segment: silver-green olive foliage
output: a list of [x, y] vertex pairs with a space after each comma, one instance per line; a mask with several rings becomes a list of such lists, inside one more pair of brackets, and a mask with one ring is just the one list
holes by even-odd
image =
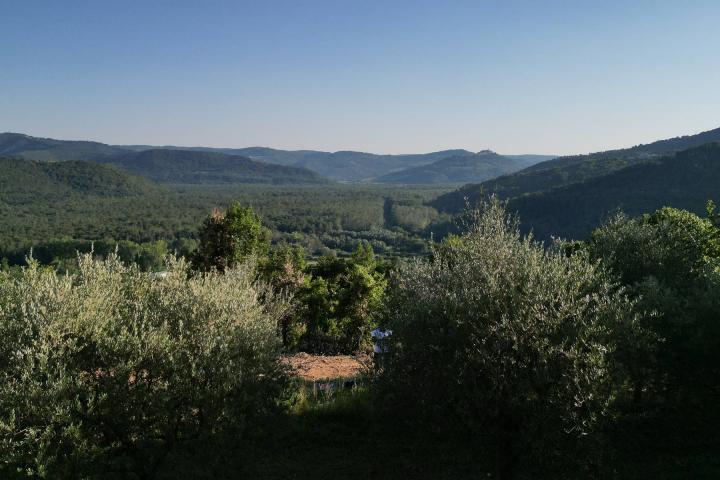
[[276, 333], [277, 320], [284, 312], [287, 302], [256, 281], [252, 265], [240, 265], [218, 273], [189, 276], [186, 264], [170, 259], [166, 276], [147, 274], [119, 262], [115, 256], [101, 262], [82, 255], [77, 275], [59, 275], [32, 262], [17, 278], [4, 277], [0, 284], [0, 478], [23, 474], [48, 478], [85, 478], [99, 473], [104, 478], [151, 478], [165, 466], [167, 457], [188, 442], [217, 438], [226, 432], [235, 436], [275, 404], [282, 390], [284, 374], [277, 360], [281, 345]]
[[[590, 255], [600, 260], [621, 278], [631, 296], [637, 298], [642, 310], [653, 313], [643, 319], [643, 325], [659, 339], [653, 355], [625, 362], [632, 367], [637, 400], [648, 394], [670, 396], [684, 390], [713, 390], [720, 380], [719, 356], [720, 346], [720, 231], [713, 203], [708, 203], [708, 218], [701, 218], [691, 212], [665, 207], [651, 214], [636, 218], [617, 215], [594, 231], [587, 245]], [[625, 350], [629, 353], [642, 351], [634, 348]]]
[[632, 305], [602, 268], [581, 253], [569, 256], [520, 236], [516, 221], [509, 217], [500, 203], [494, 201], [473, 214], [468, 233], [437, 249], [433, 259], [418, 259], [405, 265], [400, 272], [389, 304], [389, 326], [394, 332], [394, 351], [387, 374], [400, 401], [443, 424], [454, 418], [478, 435], [491, 435], [507, 465], [521, 452], [551, 457], [565, 437], [572, 442], [589, 434], [612, 400], [611, 378], [614, 331], [631, 331], [630, 325], [636, 321]]

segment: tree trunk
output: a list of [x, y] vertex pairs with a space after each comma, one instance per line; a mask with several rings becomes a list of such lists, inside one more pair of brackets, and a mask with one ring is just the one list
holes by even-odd
[[515, 424], [510, 420], [506, 418], [501, 418], [498, 422], [497, 426], [495, 452], [495, 477], [499, 480], [512, 480], [515, 475], [515, 466], [516, 460], [515, 447], [517, 431]]
[[639, 381], [635, 383], [633, 389], [633, 404], [637, 406], [641, 404], [643, 397], [643, 382]]

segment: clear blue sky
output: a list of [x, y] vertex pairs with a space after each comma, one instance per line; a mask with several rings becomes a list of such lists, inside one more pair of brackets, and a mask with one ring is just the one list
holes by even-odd
[[349, 149], [388, 153], [419, 152], [448, 148], [491, 149], [504, 153], [578, 153], [631, 145], [720, 127], [720, 1], [598, 1], [311, 0], [297, 1], [147, 1], [0, 0], [0, 130], [66, 139], [89, 139], [107, 142], [240, 147], [262, 145], [280, 148]]

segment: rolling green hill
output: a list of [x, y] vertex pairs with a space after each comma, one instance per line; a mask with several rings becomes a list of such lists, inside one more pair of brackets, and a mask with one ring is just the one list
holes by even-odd
[[58, 140], [34, 137], [13, 133], [1, 133], [0, 138], [0, 156], [19, 158], [35, 161], [60, 162], [79, 160], [115, 165], [125, 170], [162, 183], [207, 184], [255, 183], [262, 184], [314, 184], [328, 182], [319, 175], [304, 168], [276, 165], [255, 161], [246, 157], [225, 154], [204, 149], [187, 150], [155, 149], [138, 146], [130, 148], [108, 145], [96, 142]]
[[176, 147], [172, 146], [154, 147], [143, 145], [131, 145], [119, 147], [137, 151], [153, 149], [174, 150], [184, 150], [198, 152], [211, 152], [248, 157], [254, 160], [266, 163], [306, 168], [317, 172], [323, 176], [337, 181], [350, 182], [369, 181], [377, 177], [407, 168], [433, 163], [438, 160], [454, 156], [473, 155], [473, 153], [463, 149], [447, 150], [423, 154], [409, 154], [387, 155], [355, 151], [346, 151], [328, 152], [312, 150], [282, 150], [264, 147], [232, 148], [190, 147]]
[[[238, 160], [225, 162], [230, 170], [226, 173], [221, 172], [223, 162], [212, 154], [222, 154], [235, 157], [243, 157], [261, 163], [308, 169], [332, 180], [348, 182], [368, 181], [401, 170], [429, 164], [449, 157], [470, 156], [475, 154], [466, 150], [458, 149], [419, 154], [384, 155], [353, 151], [326, 152], [311, 150], [283, 150], [264, 147], [230, 148], [161, 146], [141, 145], [108, 145], [96, 142], [55, 140], [14, 133], [0, 133], [0, 155], [43, 161], [56, 161], [79, 160], [106, 162], [113, 158], [113, 163], [126, 163], [126, 168], [137, 167], [130, 159], [136, 153], [147, 151], [179, 151], [192, 152], [196, 157], [174, 155], [195, 172], [204, 171], [198, 176], [200, 183], [226, 182], [292, 183], [317, 183], [320, 179], [313, 179], [297, 170], [268, 170], [261, 174], [261, 167], [244, 164], [248, 170], [247, 175], [240, 175]], [[555, 157], [542, 155], [507, 155], [507, 157], [527, 165]], [[174, 182], [178, 179], [164, 179], [168, 176], [157, 170], [152, 177], [162, 181]], [[194, 174], [184, 174], [182, 182], [196, 182]], [[152, 154], [156, 157], [153, 162], [164, 163], [159, 154]], [[206, 169], [199, 164], [207, 161]], [[267, 177], [278, 176], [276, 181]]]
[[187, 184], [291, 184], [317, 184], [329, 182], [318, 174], [307, 169], [262, 163], [245, 157], [222, 154], [223, 153], [180, 150], [158, 149], [127, 153], [119, 156], [103, 158], [98, 161], [111, 163], [123, 169], [151, 179], [160, 183]]
[[[474, 156], [472, 152], [461, 149], [447, 150], [422, 154], [409, 154], [385, 155], [354, 151], [327, 152], [311, 150], [302, 150], [292, 151], [275, 149], [264, 147], [232, 148], [190, 147], [155, 147], [139, 145], [131, 145], [121, 147], [137, 151], [159, 148], [223, 153], [230, 155], [239, 155], [263, 162], [289, 166], [304, 167], [317, 172], [330, 179], [347, 182], [374, 181], [373, 179], [409, 168], [426, 165], [449, 157]], [[503, 155], [513, 160], [521, 162], [525, 166], [554, 158], [550, 155]]]
[[431, 204], [442, 211], [456, 213], [465, 207], [467, 199], [471, 205], [476, 203], [483, 194], [497, 194], [500, 198], [508, 199], [580, 182], [612, 173], [632, 165], [647, 162], [660, 156], [712, 142], [720, 142], [720, 128], [690, 136], [684, 136], [629, 148], [576, 156], [562, 157], [536, 164], [518, 172], [478, 184], [467, 185], [454, 192], [439, 197]]
[[664, 206], [671, 206], [703, 214], [707, 199], [720, 200], [720, 144], [712, 143], [633, 165], [600, 177], [591, 178], [584, 181], [541, 192], [518, 197], [509, 201], [509, 211], [518, 211], [523, 227], [533, 229], [537, 237], [544, 239], [554, 236], [579, 239], [585, 237], [606, 217], [616, 211], [621, 210], [632, 216], [653, 211]]
[[[13, 133], [1, 133], [0, 138], [0, 155], [43, 161], [83, 160], [105, 162], [111, 162], [138, 173], [153, 171], [151, 178], [166, 182], [189, 183], [318, 183], [320, 178], [311, 178], [306, 169], [310, 170], [330, 179], [342, 181], [359, 181], [366, 180], [408, 167], [431, 163], [442, 158], [473, 153], [463, 150], [450, 150], [425, 154], [401, 155], [379, 155], [355, 151], [327, 152], [308, 150], [289, 151], [262, 147], [235, 148], [189, 147], [140, 145], [114, 146], [95, 142], [58, 140]], [[171, 173], [159, 171], [162, 165], [168, 165], [170, 155], [175, 157], [189, 171]], [[191, 152], [185, 154], [171, 153], [164, 156], [159, 153], [147, 154], [153, 158], [143, 157], [148, 166], [143, 167], [133, 159], [136, 154], [149, 151]], [[257, 163], [269, 164], [295, 168], [291, 171], [270, 167], [264, 170]], [[223, 161], [218, 154], [235, 157], [233, 161]], [[225, 167], [230, 168], [226, 173], [220, 170]], [[240, 172], [243, 168], [247, 169], [247, 175]], [[256, 163], [247, 163], [248, 158]], [[244, 157], [244, 162], [236, 159]], [[279, 178], [271, 179], [275, 174]]]
[[341, 151], [332, 153], [320, 152], [309, 154], [296, 164], [318, 172], [330, 178], [346, 181], [366, 181], [402, 169], [430, 163], [447, 157], [456, 156], [473, 155], [467, 150], [447, 150], [425, 154], [389, 155], [379, 155], [361, 152], [347, 151]]
[[15, 158], [0, 158], [0, 200], [6, 204], [34, 202], [41, 199], [50, 200], [75, 195], [103, 197], [117, 197], [140, 196], [158, 192], [161, 188], [149, 180], [123, 171], [113, 166], [81, 161], [51, 162], [40, 162]]
[[0, 156], [23, 158], [31, 160], [46, 161], [93, 160], [122, 153], [126, 151], [120, 147], [115, 147], [101, 143], [85, 141], [67, 141], [36, 137], [15, 133], [0, 133]]
[[[420, 154], [382, 155], [349, 151], [343, 151], [331, 153], [325, 152], [316, 152], [305, 155], [296, 165], [305, 167], [318, 172], [330, 178], [346, 181], [363, 181], [388, 175], [401, 170], [430, 164], [447, 158], [474, 157], [475, 153], [461, 149], [456, 149]], [[554, 157], [542, 155], [518, 155], [516, 156], [506, 156], [514, 161], [522, 162], [526, 165]]]
[[[212, 152], [243, 156], [262, 162], [289, 166], [302, 167], [315, 171], [328, 178], [340, 181], [359, 181], [368, 180], [402, 169], [431, 163], [435, 161], [453, 156], [472, 155], [472, 152], [460, 149], [435, 152], [424, 154], [410, 154], [388, 155], [351, 151], [326, 152], [311, 150], [302, 150], [292, 151], [275, 149], [264, 147], [254, 147], [234, 149], [229, 148], [191, 147], [178, 149], [186, 150]], [[147, 149], [142, 146], [130, 146], [134, 149]], [[177, 147], [162, 147], [166, 149], [172, 149]]]
[[241, 156], [250, 158], [254, 160], [269, 163], [288, 166], [293, 166], [303, 159], [307, 155], [322, 153], [322, 152], [311, 150], [282, 150], [265, 147], [232, 148], [210, 147], [194, 147], [172, 146], [168, 145], [162, 146], [140, 145], [124, 145], [116, 147], [133, 151], [156, 150], [183, 150], [199, 152], [207, 152], [222, 153], [228, 155]]
[[465, 155], [453, 156], [439, 160], [430, 164], [414, 167], [391, 173], [374, 180], [379, 183], [412, 184], [438, 184], [457, 183], [480, 182], [519, 170], [527, 166], [529, 162], [518, 159], [501, 156], [494, 152], [487, 150], [471, 155]]

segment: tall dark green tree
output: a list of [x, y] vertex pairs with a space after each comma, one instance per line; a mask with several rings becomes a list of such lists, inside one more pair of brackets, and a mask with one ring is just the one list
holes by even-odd
[[[385, 271], [386, 265], [377, 259], [370, 244], [366, 242], [360, 244], [350, 258], [345, 259], [329, 256], [320, 259], [313, 265], [307, 268], [302, 284], [297, 282], [295, 299], [300, 303], [291, 322], [293, 327], [287, 331], [295, 332], [296, 343], [287, 345], [293, 348], [298, 347], [318, 353], [350, 353], [365, 350], [369, 347], [370, 338], [369, 333], [378, 321], [378, 317], [383, 308], [387, 283]], [[292, 271], [291, 264], [286, 262], [284, 272]], [[282, 272], [279, 278], [287, 274]]]
[[200, 243], [193, 262], [196, 269], [203, 271], [217, 270], [222, 272], [244, 261], [251, 256], [262, 256], [268, 252], [270, 235], [268, 230], [262, 226], [260, 219], [251, 207], [244, 207], [235, 201], [225, 212], [216, 209], [205, 219], [199, 233]]
[[[291, 246], [284, 243], [273, 248], [265, 259], [260, 263], [260, 271], [263, 278], [277, 291], [299, 298], [298, 292], [307, 290], [307, 286], [310, 282], [310, 275], [306, 274], [307, 263], [305, 257], [305, 250], [299, 246]], [[284, 346], [294, 350], [298, 347], [301, 338], [307, 330], [307, 317], [292, 309], [280, 319], [278, 328], [283, 341]]]

